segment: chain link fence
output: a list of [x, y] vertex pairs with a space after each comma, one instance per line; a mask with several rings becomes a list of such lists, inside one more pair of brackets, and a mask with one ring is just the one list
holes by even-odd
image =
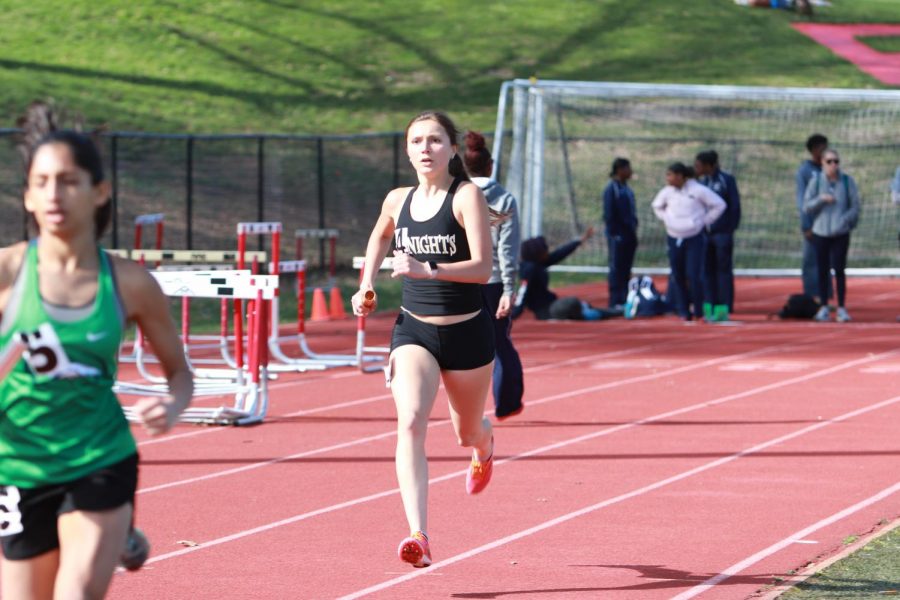
[[[101, 148], [113, 189], [114, 221], [101, 243], [110, 248], [133, 248], [135, 239], [134, 219], [139, 215], [157, 213], [165, 214], [164, 248], [169, 249], [228, 250], [236, 249], [236, 224], [241, 221], [281, 221], [284, 227], [281, 255], [286, 258], [294, 256], [294, 229], [333, 228], [340, 230], [336, 258], [338, 266], [349, 267], [353, 256], [362, 254], [385, 195], [392, 187], [415, 184], [415, 175], [406, 158], [402, 132], [346, 136], [239, 135], [204, 136], [114, 132], [103, 135]], [[15, 129], [0, 130], [0, 244], [7, 245], [27, 237], [26, 215], [22, 205], [23, 175], [22, 163], [14, 146]], [[327, 243], [310, 240], [304, 244], [306, 258], [313, 259], [313, 267], [325, 268]], [[153, 232], [143, 234], [143, 247], [152, 247]]]

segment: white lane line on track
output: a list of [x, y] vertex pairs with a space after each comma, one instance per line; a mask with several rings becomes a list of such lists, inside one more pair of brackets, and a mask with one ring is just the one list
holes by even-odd
[[900, 481], [874, 495], [842, 510], [799, 531], [724, 570], [719, 574], [676, 596], [671, 600], [685, 600], [701, 594], [736, 574], [764, 559], [778, 552], [793, 543], [801, 543], [804, 537], [845, 518], [900, 491]]
[[[685, 471], [643, 487], [597, 503], [544, 522], [532, 527], [434, 563], [427, 569], [416, 570], [410, 573], [366, 588], [341, 597], [339, 600], [352, 600], [390, 588], [425, 574], [486, 552], [598, 510], [653, 491], [773, 446], [836, 423], [900, 402], [900, 395], [887, 400], [834, 417], [751, 447], [747, 449]], [[824, 526], [829, 519], [838, 520], [900, 489], [900, 482], [868, 499], [834, 515], [815, 528], [808, 528], [786, 539], [792, 540], [796, 537], [802, 537]], [[779, 543], [758, 554], [768, 552], [773, 553], [780, 549]], [[678, 599], [692, 597], [685, 595], [679, 595]], [[745, 561], [732, 568], [737, 568]], [[758, 560], [765, 557], [760, 555]]]
[[[271, 523], [204, 542], [197, 546], [183, 549], [152, 557], [148, 560], [148, 564], [165, 560], [280, 527], [346, 508], [352, 507], [399, 493], [399, 487], [353, 499], [290, 517]], [[661, 420], [752, 394], [754, 392], [748, 391], [678, 409], [647, 418], [594, 432], [556, 443], [496, 461], [495, 466], [591, 439], [598, 438], [643, 424]], [[837, 365], [806, 376], [792, 378], [782, 384], [796, 383], [835, 372], [867, 362], [879, 360], [900, 351], [895, 350], [890, 352], [858, 359], [841, 365]], [[458, 477], [463, 475], [468, 471], [465, 469], [429, 479], [429, 485]], [[762, 446], [757, 446], [732, 456], [744, 455], [751, 450], [756, 451], [778, 442], [769, 442]], [[817, 428], [846, 417], [839, 417], [817, 423], [812, 427]], [[633, 492], [613, 499], [617, 502], [639, 494]], [[732, 458], [727, 457], [707, 464], [714, 465], [723, 464]], [[778, 384], [769, 384], [759, 389], [764, 390], [774, 389]], [[788, 434], [775, 440], [782, 441], [799, 434]], [[848, 414], [861, 413], [875, 408], [869, 407]], [[594, 506], [600, 508], [614, 502], [607, 501]], [[655, 483], [641, 489], [649, 491]], [[700, 472], [694, 469], [687, 473]], [[812, 430], [808, 427], [800, 431]], [[898, 396], [889, 402], [900, 399]]]
[[[525, 368], [523, 372], [528, 373], [566, 366], [591, 360], [624, 356], [662, 347], [670, 346], [678, 342], [670, 340], [657, 342], [622, 350], [611, 351]], [[389, 393], [361, 399], [342, 402], [293, 412], [275, 416], [272, 418], [281, 418], [301, 416], [356, 406], [392, 398]], [[168, 442], [199, 435], [229, 430], [228, 427], [217, 426], [204, 429], [145, 440], [137, 443], [139, 447]], [[313, 380], [299, 380], [269, 384], [269, 390], [293, 387], [303, 384], [321, 381], [321, 378]], [[711, 334], [705, 337], [709, 340], [727, 337], [720, 334]], [[355, 371], [348, 375], [360, 375]], [[695, 341], [704, 341], [699, 338], [694, 338]]]
[[[710, 366], [723, 362], [742, 359], [762, 353], [773, 351], [782, 351], [788, 349], [782, 347], [794, 347], [822, 342], [821, 339], [797, 344], [787, 342], [779, 346], [766, 347], [747, 352], [708, 360], [650, 374], [623, 379], [578, 389], [546, 397], [539, 400], [530, 400], [529, 405], [533, 406], [574, 396], [664, 377]], [[248, 471], [283, 462], [294, 460], [375, 441], [396, 435], [396, 430], [392, 430], [346, 442], [304, 451], [280, 457], [179, 480], [139, 489], [135, 494], [145, 494]], [[428, 428], [446, 425], [452, 422], [448, 419], [428, 423]], [[373, 400], [371, 398], [351, 402], [360, 403]]]

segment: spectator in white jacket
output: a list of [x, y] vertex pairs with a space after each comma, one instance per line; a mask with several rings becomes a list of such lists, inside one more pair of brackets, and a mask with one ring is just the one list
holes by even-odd
[[718, 194], [694, 180], [692, 171], [682, 163], [676, 162], [669, 166], [666, 172], [667, 185], [658, 193], [652, 203], [653, 212], [664, 224], [667, 234], [668, 254], [672, 276], [670, 280], [674, 289], [668, 292], [674, 297], [676, 313], [686, 320], [703, 317], [703, 277], [706, 249], [706, 231], [721, 215], [726, 210], [726, 203]]

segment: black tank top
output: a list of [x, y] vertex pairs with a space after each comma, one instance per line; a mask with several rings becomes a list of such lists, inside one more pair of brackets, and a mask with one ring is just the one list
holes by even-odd
[[[416, 221], [411, 216], [410, 207], [415, 187], [411, 189], [404, 202], [397, 220], [394, 236], [395, 247], [421, 262], [434, 261], [439, 264], [459, 262], [472, 259], [465, 230], [459, 223], [453, 213], [453, 197], [462, 180], [457, 178], [453, 182], [438, 212], [426, 221]], [[479, 310], [483, 303], [479, 284], [404, 277], [401, 304], [409, 312], [428, 316], [465, 314]]]

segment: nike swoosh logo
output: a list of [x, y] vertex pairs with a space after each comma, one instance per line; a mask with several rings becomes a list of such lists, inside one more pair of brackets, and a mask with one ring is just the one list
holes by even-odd
[[96, 333], [92, 332], [88, 332], [86, 337], [87, 337], [88, 342], [95, 342], [101, 340], [107, 336], [107, 332], [100, 332]]

